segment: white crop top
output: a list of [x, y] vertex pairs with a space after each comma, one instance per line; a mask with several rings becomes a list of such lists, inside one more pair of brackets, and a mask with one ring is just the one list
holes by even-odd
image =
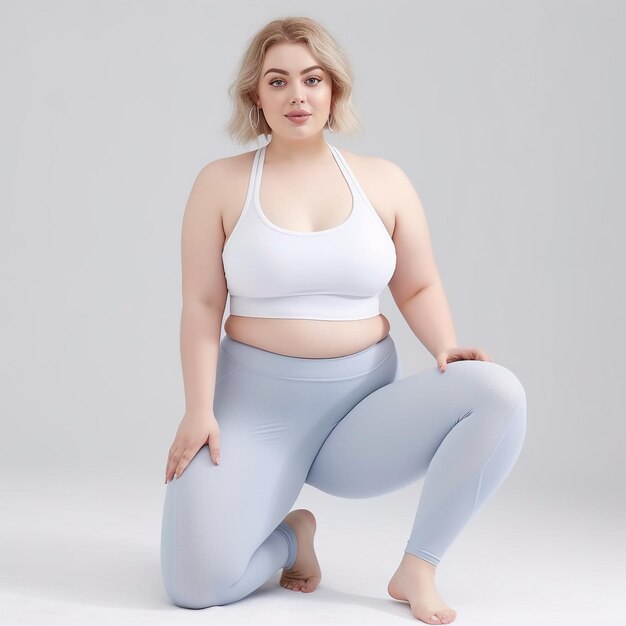
[[334, 227], [318, 231], [304, 232], [287, 230], [272, 223], [262, 211], [259, 201], [259, 191], [266, 146], [259, 148], [255, 154], [243, 210], [221, 253], [230, 299], [230, 313], [237, 316], [326, 320], [353, 320], [369, 318], [379, 314], [379, 295], [388, 284], [395, 270], [396, 262], [395, 245], [379, 215], [370, 203], [341, 153], [333, 146], [327, 143], [350, 188], [353, 201], [351, 213], [345, 221]]

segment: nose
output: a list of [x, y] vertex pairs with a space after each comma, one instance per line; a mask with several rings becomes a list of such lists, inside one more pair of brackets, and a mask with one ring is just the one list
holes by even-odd
[[302, 102], [303, 98], [301, 94], [300, 89], [297, 89], [293, 94], [291, 98], [291, 102]]

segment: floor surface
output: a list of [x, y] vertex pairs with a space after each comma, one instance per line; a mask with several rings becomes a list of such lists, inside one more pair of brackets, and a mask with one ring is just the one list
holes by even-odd
[[[133, 475], [106, 475], [78, 470], [72, 475], [23, 474], [5, 482], [2, 499], [5, 514], [1, 516], [0, 621], [4, 626], [31, 625], [127, 625], [216, 624], [328, 625], [341, 624], [377, 625], [423, 623], [413, 617], [408, 604], [394, 600], [386, 593], [386, 585], [399, 563], [411, 526], [422, 483], [380, 497], [362, 500], [337, 499], [306, 485], [293, 508], [310, 508], [319, 522], [315, 545], [324, 578], [315, 592], [308, 594], [286, 590], [278, 585], [280, 570], [251, 595], [235, 603], [198, 610], [183, 609], [170, 604], [161, 582], [159, 555], [161, 515], [165, 485]], [[626, 624], [624, 608], [619, 599], [626, 586], [625, 515], [598, 501], [524, 493], [502, 488], [475, 516], [445, 556], [437, 571], [436, 581], [440, 595], [458, 614], [455, 624], [488, 626]]]

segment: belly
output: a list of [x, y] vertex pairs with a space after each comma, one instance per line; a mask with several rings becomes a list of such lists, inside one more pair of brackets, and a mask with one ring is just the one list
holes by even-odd
[[338, 321], [267, 318], [260, 318], [230, 315], [225, 322], [224, 329], [225, 333], [234, 340], [278, 354], [308, 358], [330, 358], [352, 354], [368, 347], [383, 339], [390, 333], [390, 323], [384, 315], [380, 314], [374, 317], [362, 320]]

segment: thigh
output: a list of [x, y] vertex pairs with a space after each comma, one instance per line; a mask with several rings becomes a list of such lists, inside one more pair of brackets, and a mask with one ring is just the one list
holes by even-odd
[[297, 429], [292, 427], [293, 416], [286, 406], [276, 400], [285, 394], [285, 389], [274, 386], [272, 381], [237, 367], [222, 364], [216, 385], [214, 410], [220, 429], [221, 460], [218, 466], [212, 462], [207, 445], [201, 447], [180, 477], [168, 483], [164, 514], [163, 558], [179, 580], [237, 580], [247, 566], [252, 555], [288, 513], [300, 492], [311, 460], [300, 459], [301, 436]]
[[[356, 498], [380, 495], [406, 486], [425, 474], [439, 447], [453, 427], [471, 414], [475, 406], [489, 397], [489, 389], [500, 392], [503, 384], [511, 386], [517, 380], [507, 368], [494, 363], [479, 361], [461, 361], [448, 364], [447, 372], [442, 373], [435, 367], [397, 379], [367, 395], [342, 418], [323, 443], [308, 472], [307, 483], [333, 495]], [[467, 456], [468, 437], [455, 437], [448, 440], [448, 448], [454, 447], [452, 456]], [[484, 447], [488, 451], [486, 439], [500, 437], [499, 427], [477, 435], [486, 441]], [[503, 419], [508, 419], [511, 413], [503, 413]], [[450, 472], [456, 472], [458, 468], [450, 468]], [[458, 472], [464, 471], [459, 464]], [[477, 441], [475, 445], [484, 445]]]

